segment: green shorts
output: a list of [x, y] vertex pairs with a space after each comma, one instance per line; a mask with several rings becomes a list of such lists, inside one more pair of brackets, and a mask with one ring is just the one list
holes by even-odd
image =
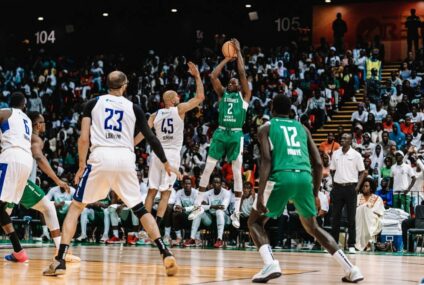
[[44, 191], [37, 185], [31, 181], [29, 180], [28, 180], [22, 197], [20, 201], [20, 204], [24, 206], [25, 208], [30, 209], [40, 201], [42, 200], [45, 195]]
[[212, 139], [209, 149], [208, 155], [214, 159], [219, 160], [226, 155], [227, 162], [231, 162], [237, 159], [237, 158], [243, 151], [243, 131], [238, 131], [224, 130], [218, 128], [214, 133]]
[[297, 211], [301, 217], [308, 218], [314, 217], [317, 213], [313, 191], [312, 175], [308, 172], [303, 171], [299, 172], [287, 171], [281, 171], [272, 174], [267, 183], [264, 194], [264, 202], [269, 212], [265, 215], [269, 217], [279, 217], [283, 212], [289, 200], [293, 202]]

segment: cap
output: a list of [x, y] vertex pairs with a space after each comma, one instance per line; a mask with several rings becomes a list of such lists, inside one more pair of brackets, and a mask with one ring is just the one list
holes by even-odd
[[365, 136], [371, 137], [370, 133], [368, 132], [366, 132], [362, 135]]
[[404, 155], [405, 154], [401, 151], [399, 150], [395, 152], [395, 155], [399, 154], [400, 155], [403, 157]]
[[355, 129], [358, 128], [362, 130], [363, 130], [363, 128], [361, 124], [356, 124], [355, 127]]
[[269, 115], [263, 115], [262, 117], [263, 121], [265, 119], [266, 120], [270, 120], [270, 119]]
[[330, 50], [335, 51], [336, 51], [336, 49], [333, 45], [330, 49]]

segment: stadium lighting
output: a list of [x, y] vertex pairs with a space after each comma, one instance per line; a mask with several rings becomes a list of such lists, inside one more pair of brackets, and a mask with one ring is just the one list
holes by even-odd
[[325, 0], [325, 3], [331, 3], [331, 0]]
[[44, 18], [42, 17], [38, 17], [37, 20], [40, 21], [44, 21]]
[[251, 8], [253, 6], [250, 4], [246, 4], [245, 7], [247, 8]]
[[104, 17], [108, 17], [109, 15], [109, 13], [106, 13], [106, 12], [101, 15]]
[[172, 11], [170, 12], [174, 13], [178, 12], [178, 10], [174, 8], [170, 10]]

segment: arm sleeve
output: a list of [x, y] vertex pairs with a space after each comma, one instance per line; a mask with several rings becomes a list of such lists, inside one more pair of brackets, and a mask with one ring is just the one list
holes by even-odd
[[98, 98], [94, 98], [90, 100], [84, 105], [82, 117], [91, 117], [92, 110], [93, 110], [98, 100]]
[[146, 140], [151, 146], [154, 152], [161, 161], [163, 163], [167, 162], [167, 158], [166, 157], [163, 149], [162, 146], [157, 138], [149, 127], [144, 113], [140, 107], [136, 105], [133, 104], [133, 108], [136, 118], [136, 128], [138, 128], [141, 132], [145, 138]]

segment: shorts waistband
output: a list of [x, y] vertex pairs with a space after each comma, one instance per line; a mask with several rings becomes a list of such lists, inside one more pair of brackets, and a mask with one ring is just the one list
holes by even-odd
[[350, 183], [338, 183], [334, 182], [335, 185], [343, 187], [352, 186], [356, 185], [357, 183], [358, 182]]
[[218, 127], [218, 128], [223, 130], [232, 131], [242, 131], [242, 128], [228, 128], [221, 126]]
[[306, 170], [294, 169], [288, 169], [286, 170], [280, 170], [280, 172], [293, 172], [297, 173], [304, 172], [310, 172]]

